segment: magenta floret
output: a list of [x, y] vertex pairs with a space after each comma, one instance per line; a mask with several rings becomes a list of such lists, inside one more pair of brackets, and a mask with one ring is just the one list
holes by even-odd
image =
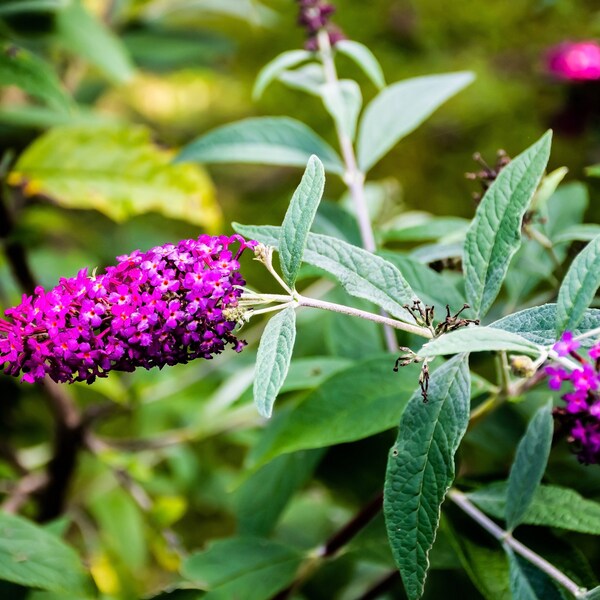
[[559, 357], [570, 355], [578, 360], [580, 364], [577, 368], [566, 369], [549, 366], [545, 369], [548, 379], [549, 387], [554, 390], [560, 389], [563, 384], [568, 384], [571, 388], [561, 396], [566, 406], [554, 409], [554, 416], [561, 429], [567, 432], [568, 440], [572, 445], [578, 457], [579, 461], [585, 464], [600, 464], [600, 343], [594, 344], [588, 351], [588, 355], [592, 362], [574, 351], [580, 346], [569, 331], [553, 347]]
[[[56, 382], [93, 381], [113, 370], [130, 372], [139, 367], [149, 368], [185, 363], [196, 358], [210, 359], [230, 344], [238, 353], [245, 344], [232, 333], [236, 323], [225, 316], [224, 309], [235, 307], [245, 282], [240, 273], [238, 260], [245, 248], [252, 248], [257, 244], [237, 236], [203, 236], [153, 248], [145, 253], [137, 250], [129, 255], [117, 257], [117, 264], [106, 268], [103, 274], [90, 276], [85, 268], [73, 278], [61, 279], [59, 285], [48, 291], [38, 286], [32, 296], [24, 296], [21, 304], [4, 312], [7, 319], [0, 319], [0, 366], [5, 365], [5, 373], [16, 376], [22, 374], [22, 381], [33, 383], [49, 376]], [[229, 247], [239, 244], [235, 253]]]

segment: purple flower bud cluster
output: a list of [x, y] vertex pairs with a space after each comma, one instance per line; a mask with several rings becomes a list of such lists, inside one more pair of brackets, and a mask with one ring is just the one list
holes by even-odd
[[[230, 344], [239, 352], [246, 343], [232, 335], [236, 322], [227, 318], [226, 310], [236, 306], [245, 282], [239, 272], [239, 258], [245, 248], [254, 248], [256, 243], [235, 235], [230, 237], [202, 235], [197, 240], [189, 239], [153, 248], [145, 253], [137, 250], [129, 255], [117, 257], [118, 265], [107, 267], [101, 275], [89, 275], [86, 268], [72, 278], [61, 278], [59, 285], [48, 291], [38, 286], [32, 296], [24, 296], [21, 304], [5, 311], [6, 320], [0, 318], [0, 367], [5, 364], [5, 373], [16, 376], [22, 373], [22, 381], [33, 383], [48, 375], [56, 382], [93, 381], [113, 370], [130, 372], [139, 367], [150, 368], [187, 362], [198, 357], [209, 359]], [[229, 247], [237, 242], [235, 254]]]
[[570, 356], [578, 361], [578, 367], [573, 369], [551, 366], [546, 367], [549, 387], [554, 390], [560, 390], [565, 382], [572, 388], [562, 396], [567, 406], [554, 409], [554, 416], [560, 427], [568, 432], [568, 440], [573, 446], [580, 462], [587, 464], [600, 464], [600, 342], [593, 345], [588, 351], [589, 361], [576, 352], [580, 345], [569, 331], [552, 347], [559, 357]]
[[307, 41], [305, 45], [307, 50], [314, 51], [318, 50], [318, 43], [317, 36], [320, 30], [327, 30], [331, 46], [346, 38], [341, 31], [330, 23], [331, 16], [336, 10], [334, 6], [321, 0], [298, 0], [300, 8], [298, 23], [306, 29], [307, 35]]

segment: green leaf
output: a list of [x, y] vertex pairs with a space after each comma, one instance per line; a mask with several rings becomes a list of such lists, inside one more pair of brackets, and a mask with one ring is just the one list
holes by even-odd
[[[496, 328], [521, 335], [524, 338], [536, 344], [547, 346], [555, 343], [557, 338], [556, 333], [556, 326], [557, 304], [545, 304], [544, 305], [523, 310], [512, 314], [490, 324], [489, 328]], [[588, 309], [584, 314], [578, 326], [572, 329], [574, 335], [579, 335], [587, 331], [600, 327], [600, 309]], [[581, 340], [582, 346], [591, 346], [596, 342], [591, 336]]]
[[64, 114], [71, 108], [72, 102], [51, 66], [35, 55], [21, 48], [5, 43], [0, 46], [0, 86], [15, 85], [31, 95], [43, 101], [56, 110]]
[[419, 350], [418, 355], [422, 357], [431, 357], [441, 355], [456, 354], [464, 352], [497, 351], [511, 351], [531, 355], [537, 355], [541, 352], [539, 347], [525, 338], [515, 333], [489, 327], [482, 327], [471, 326], [459, 329], [440, 336], [427, 343]]
[[393, 372], [394, 355], [382, 354], [368, 360], [355, 363], [349, 368], [336, 374], [327, 380], [318, 388], [311, 392], [298, 404], [288, 411], [277, 416], [265, 431], [263, 438], [253, 449], [250, 458], [255, 466], [263, 464], [277, 455], [306, 449], [319, 448], [362, 439], [391, 428], [398, 423], [410, 394], [418, 379], [419, 369], [413, 365], [404, 368], [397, 373]]
[[524, 215], [541, 179], [549, 157], [551, 142], [550, 130], [537, 142], [510, 162], [501, 172], [485, 194], [477, 209], [475, 217], [466, 235], [464, 254], [465, 283], [468, 301], [475, 313], [480, 317], [486, 314], [499, 292], [512, 258], [521, 245], [521, 228]]
[[254, 400], [260, 415], [269, 418], [272, 413], [273, 405], [288, 372], [296, 334], [296, 316], [294, 307], [288, 307], [277, 314], [269, 320], [261, 338], [257, 354], [254, 384], [253, 390]]
[[238, 532], [242, 535], [265, 536], [269, 535], [293, 494], [309, 480], [315, 467], [324, 454], [322, 450], [313, 450], [282, 455], [265, 465], [247, 479], [235, 492], [234, 501], [238, 523]]
[[526, 512], [542, 479], [550, 452], [553, 434], [553, 422], [550, 402], [540, 408], [529, 423], [525, 434], [518, 446], [514, 462], [511, 468], [508, 481], [506, 511], [506, 520], [507, 526], [510, 532], [521, 523]]
[[270, 26], [276, 22], [278, 17], [276, 12], [255, 0], [168, 0], [168, 2], [154, 3], [149, 11], [153, 19], [160, 20], [172, 15], [185, 22], [197, 15], [205, 18], [205, 14], [212, 15], [222, 15], [239, 19], [253, 25]]
[[358, 162], [360, 169], [366, 172], [373, 166], [402, 138], [413, 131], [443, 103], [473, 81], [473, 74], [466, 72], [420, 77], [399, 82], [389, 86], [373, 99], [366, 109], [360, 124], [358, 140]]
[[[403, 305], [412, 303], [416, 298], [411, 288], [395, 266], [378, 256], [335, 238], [316, 234], [309, 234], [303, 258], [304, 262], [320, 268], [334, 275], [349, 294], [368, 300], [379, 306], [395, 317], [410, 322], [415, 322]], [[278, 247], [280, 228], [271, 226], [252, 226], [233, 223], [234, 229], [241, 234], [269, 246]]]
[[597, 165], [590, 166], [585, 169], [585, 171], [586, 175], [590, 177], [600, 177], [600, 164]]
[[509, 547], [505, 546], [505, 550], [509, 560], [510, 586], [513, 599], [518, 600], [544, 600], [538, 597], [525, 574], [517, 557]]
[[469, 372], [466, 355], [460, 355], [448, 361], [434, 372], [429, 383], [428, 402], [424, 404], [420, 388], [412, 395], [400, 421], [398, 438], [389, 455], [384, 492], [384, 513], [390, 542], [395, 561], [399, 568], [408, 598], [414, 600], [422, 596], [429, 565], [428, 555], [435, 539], [440, 517], [441, 504], [455, 476], [454, 455], [465, 432], [469, 420], [470, 386]]
[[298, 90], [319, 97], [321, 96], [321, 89], [325, 82], [325, 78], [322, 65], [315, 63], [310, 63], [293, 70], [283, 71], [278, 77], [279, 81], [291, 89]]
[[57, 537], [24, 518], [0, 512], [0, 579], [30, 587], [67, 593], [78, 592], [85, 597], [88, 588], [88, 579], [79, 558], [74, 550]]
[[327, 83], [321, 86], [320, 93], [326, 109], [333, 118], [336, 123], [338, 129], [346, 134], [350, 140], [354, 140], [356, 130], [356, 126], [362, 103], [362, 96], [360, 88], [356, 82], [351, 80], [341, 80], [336, 83]]
[[380, 232], [381, 238], [384, 242], [392, 241], [401, 242], [417, 242], [435, 240], [452, 235], [459, 235], [465, 231], [469, 224], [469, 220], [458, 217], [432, 217], [428, 215], [420, 217], [417, 222], [406, 222], [400, 221], [386, 224], [384, 229]]
[[[510, 591], [508, 562], [505, 554], [493, 540], [494, 546], [483, 545], [482, 540], [462, 529], [458, 532], [453, 529], [450, 532], [450, 539], [464, 569], [475, 586], [486, 600], [513, 600]], [[450, 528], [446, 527], [446, 531]]]
[[555, 243], [578, 241], [590, 242], [595, 238], [600, 235], [600, 225], [594, 224], [583, 224], [581, 225], [575, 225], [568, 228], [554, 238]]
[[317, 356], [315, 357], [309, 357], [295, 358], [291, 364], [286, 378], [280, 392], [284, 392], [318, 388], [327, 379], [338, 372], [348, 368], [353, 364], [353, 361], [346, 358], [329, 356]]
[[347, 56], [357, 64], [371, 80], [377, 88], [381, 89], [385, 87], [385, 78], [381, 67], [377, 59], [368, 47], [361, 43], [351, 40], [341, 40], [336, 43], [335, 48], [336, 51]]
[[443, 312], [445, 306], [449, 305], [452, 313], [461, 309], [465, 303], [465, 299], [454, 284], [443, 275], [405, 255], [395, 252], [381, 251], [377, 254], [396, 266], [418, 296], [425, 304], [436, 307], [436, 313]]
[[134, 67], [125, 47], [119, 38], [77, 0], [73, 0], [66, 8], [57, 12], [56, 23], [57, 41], [69, 50], [85, 59], [97, 67], [106, 75], [117, 83], [124, 83], [130, 80], [134, 73]]
[[598, 266], [600, 258], [600, 235], [598, 235], [574, 259], [560, 287], [557, 302], [556, 329], [558, 336], [568, 329], [570, 331], [577, 327], [583, 318], [586, 310], [593, 300], [600, 283], [600, 270]]
[[327, 171], [339, 174], [344, 173], [344, 167], [337, 153], [311, 129], [299, 121], [285, 117], [259, 117], [246, 119], [235, 123], [216, 128], [185, 146], [177, 157], [175, 162], [193, 161], [204, 163], [242, 163], [283, 165], [304, 167], [312, 154], [319, 157]]
[[193, 554], [186, 559], [182, 566], [182, 574], [200, 588], [210, 590], [203, 598], [207, 600], [227, 600], [237, 598], [248, 600], [267, 600], [292, 581], [302, 560], [302, 556], [292, 548], [257, 537], [236, 537], [217, 541], [211, 544], [206, 551]]
[[280, 229], [279, 254], [281, 268], [284, 280], [293, 289], [301, 263], [308, 235], [324, 191], [325, 181], [325, 175], [323, 164], [314, 154], [309, 160], [301, 181], [294, 193]]
[[36, 139], [22, 154], [9, 177], [9, 184], [22, 185], [25, 195], [43, 194], [65, 208], [96, 209], [119, 223], [135, 215], [153, 211], [214, 230], [220, 225], [220, 211], [215, 201], [212, 183], [201, 169], [193, 165], [172, 165], [170, 152], [159, 148], [152, 143], [150, 130], [137, 126], [106, 126], [82, 125], [55, 128]]
[[69, 0], [20, 0], [10, 1], [5, 0], [0, 6], [0, 16], [4, 16], [29, 12], [54, 11], [64, 8], [68, 4]]
[[[535, 491], [533, 497], [522, 518], [521, 522], [525, 524], [552, 527], [596, 535], [600, 535], [600, 503], [586, 499], [572, 489], [550, 485], [541, 485]], [[468, 494], [469, 499], [485, 512], [496, 518], [504, 519], [506, 514], [507, 483], [503, 482], [489, 485]]]
[[259, 73], [256, 79], [252, 93], [253, 100], [258, 100], [261, 96], [268, 85], [275, 79], [285, 70], [295, 66], [303, 61], [308, 60], [312, 57], [312, 53], [305, 50], [293, 50], [282, 53], [264, 66]]
[[593, 589], [588, 591], [583, 597], [584, 600], [600, 600], [600, 586], [598, 586]]

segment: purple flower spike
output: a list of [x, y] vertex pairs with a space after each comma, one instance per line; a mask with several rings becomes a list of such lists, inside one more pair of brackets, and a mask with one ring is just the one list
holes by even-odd
[[600, 387], [600, 343], [595, 343], [588, 352], [589, 358], [594, 361], [593, 365], [583, 356], [573, 354], [579, 346], [578, 342], [574, 340], [571, 332], [566, 332], [553, 348], [560, 358], [572, 354], [581, 365], [569, 371], [561, 367], [548, 366], [545, 370], [548, 377], [548, 384], [551, 390], [559, 390], [564, 383], [570, 383], [571, 390], [561, 396], [567, 405], [554, 409], [554, 416], [561, 430], [566, 431], [568, 435], [567, 439], [572, 446], [580, 462], [587, 464], [600, 464], [600, 399], [598, 391]]
[[[103, 274], [91, 276], [83, 269], [75, 278], [61, 279], [59, 285], [48, 291], [38, 287], [32, 296], [24, 296], [20, 305], [5, 311], [6, 320], [0, 319], [0, 366], [4, 365], [5, 373], [15, 376], [22, 374], [22, 380], [31, 384], [49, 375], [55, 382], [94, 381], [96, 377], [105, 377], [111, 370], [131, 372], [138, 367], [150, 368], [187, 362], [199, 357], [209, 359], [218, 354], [229, 344], [238, 352], [246, 345], [232, 334], [236, 322], [227, 319], [224, 309], [237, 306], [244, 280], [239, 272], [238, 258], [246, 248], [254, 248], [257, 242], [247, 241], [238, 235], [214, 237], [202, 234], [197, 240], [191, 239], [154, 248], [144, 253], [138, 250], [129, 255], [117, 257], [118, 265], [107, 267]], [[235, 254], [229, 249], [236, 242], [239, 246]]]

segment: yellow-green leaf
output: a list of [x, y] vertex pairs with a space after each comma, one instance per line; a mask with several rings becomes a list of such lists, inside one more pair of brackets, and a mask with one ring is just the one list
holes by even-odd
[[21, 186], [26, 195], [45, 195], [56, 203], [67, 208], [98, 210], [119, 223], [138, 214], [154, 211], [169, 217], [183, 220], [216, 231], [221, 221], [221, 213], [216, 203], [212, 183], [201, 167], [191, 164], [172, 164], [172, 152], [160, 148], [153, 143], [149, 129], [140, 126], [111, 125], [105, 126], [81, 125], [56, 127], [34, 141], [20, 157], [9, 177], [9, 184]]

